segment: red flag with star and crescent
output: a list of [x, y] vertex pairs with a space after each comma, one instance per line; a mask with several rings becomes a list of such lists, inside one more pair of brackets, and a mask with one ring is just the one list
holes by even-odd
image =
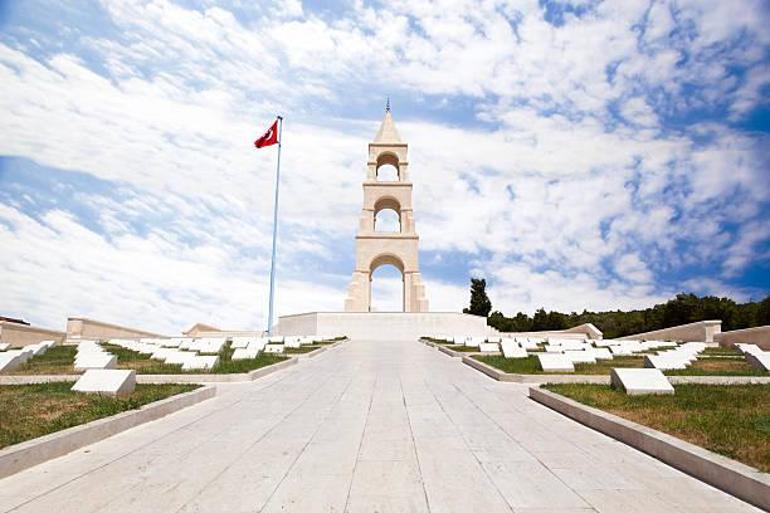
[[261, 148], [273, 145], [278, 143], [278, 120], [276, 120], [265, 133], [254, 142], [255, 148]]

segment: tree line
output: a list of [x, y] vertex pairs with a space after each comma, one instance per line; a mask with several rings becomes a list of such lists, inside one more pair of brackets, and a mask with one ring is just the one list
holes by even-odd
[[471, 305], [462, 312], [487, 317], [487, 324], [503, 332], [554, 330], [565, 329], [586, 323], [592, 323], [603, 332], [605, 338], [614, 338], [705, 320], [722, 320], [722, 331], [766, 325], [770, 325], [770, 295], [759, 301], [739, 303], [730, 298], [711, 296], [699, 296], [688, 293], [680, 293], [668, 301], [645, 309], [625, 311], [620, 310], [596, 312], [589, 311], [565, 313], [540, 308], [532, 316], [519, 312], [511, 317], [506, 317], [501, 311], [493, 311], [491, 302], [486, 293], [486, 279], [471, 278]]

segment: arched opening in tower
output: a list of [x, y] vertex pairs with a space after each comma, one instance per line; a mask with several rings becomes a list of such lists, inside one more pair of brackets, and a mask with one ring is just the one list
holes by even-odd
[[399, 176], [398, 169], [394, 165], [390, 164], [385, 164], [380, 166], [377, 170], [377, 181], [399, 181]]
[[403, 275], [400, 269], [393, 265], [389, 264], [382, 264], [372, 271], [371, 278], [371, 290], [370, 311], [375, 312], [404, 312], [404, 290]]
[[401, 225], [399, 213], [395, 210], [390, 208], [385, 208], [376, 212], [374, 223], [374, 228], [376, 232], [401, 232]]

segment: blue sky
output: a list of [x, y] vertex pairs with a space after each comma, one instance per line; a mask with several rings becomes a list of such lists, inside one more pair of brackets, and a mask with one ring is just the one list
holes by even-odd
[[[0, 2], [0, 268], [2, 313], [60, 328], [67, 316], [82, 315], [174, 333], [197, 321], [233, 328], [265, 326], [275, 151], [256, 151], [249, 145], [280, 111], [285, 117], [278, 313], [341, 309], [351, 270], [367, 144], [375, 134], [388, 95], [401, 136], [408, 142], [423, 273], [433, 310], [458, 310], [467, 304], [469, 275], [486, 276], [494, 306], [509, 314], [543, 307], [565, 311], [644, 307], [683, 291], [757, 299], [770, 292], [770, 4], [760, 0], [509, 2], [323, 2], [103, 1], [53, 2]], [[397, 276], [385, 272], [377, 281], [377, 301], [384, 310], [393, 305], [399, 292]]]

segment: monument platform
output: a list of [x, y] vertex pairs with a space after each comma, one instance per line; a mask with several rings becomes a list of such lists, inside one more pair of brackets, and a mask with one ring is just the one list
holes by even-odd
[[284, 336], [297, 335], [317, 335], [326, 336], [345, 335], [352, 338], [372, 340], [414, 340], [420, 337], [440, 334], [472, 336], [484, 336], [490, 334], [492, 330], [486, 325], [486, 318], [472, 315], [453, 312], [362, 312], [310, 312], [278, 317], [279, 321], [274, 331], [278, 335]]

